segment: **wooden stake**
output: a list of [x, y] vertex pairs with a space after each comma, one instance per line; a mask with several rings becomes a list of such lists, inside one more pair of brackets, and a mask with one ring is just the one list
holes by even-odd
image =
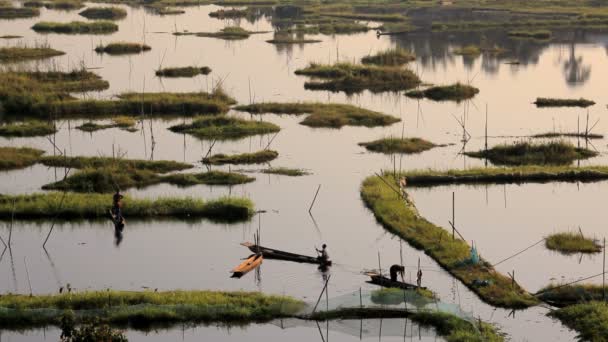
[[378, 250], [378, 260], [379, 270], [379, 274], [382, 275], [381, 266], [380, 256], [380, 252]]
[[313, 207], [315, 202], [321, 186], [321, 184], [319, 184], [314, 197], [312, 202], [309, 208], [308, 212], [311, 213], [311, 211]]
[[360, 308], [364, 307], [363, 306], [362, 301], [362, 291], [361, 286], [359, 290], [360, 300]]
[[485, 150], [487, 153], [488, 149], [488, 106], [486, 102], [486, 107], [485, 124]]
[[452, 223], [451, 221], [452, 227], [452, 233], [453, 241], [455, 238], [455, 192], [453, 192], [452, 201]]
[[30, 291], [30, 296], [34, 295], [33, 294], [30, 278], [28, 269], [26, 261], [26, 259], [24, 256], [24, 263], [27, 277], [28, 281], [28, 283]]
[[603, 273], [602, 271], [603, 279], [603, 287], [602, 285], [603, 293], [603, 298], [604, 302], [606, 300], [605, 283], [605, 272], [606, 254], [606, 239], [604, 238], [603, 242], [604, 242], [603, 261]]

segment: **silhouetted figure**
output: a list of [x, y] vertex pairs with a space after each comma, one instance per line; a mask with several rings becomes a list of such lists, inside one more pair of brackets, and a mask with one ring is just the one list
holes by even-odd
[[423, 274], [421, 269], [418, 269], [417, 276], [417, 286], [420, 287], [421, 287], [422, 280], [422, 276]]
[[395, 264], [391, 266], [389, 270], [390, 274], [391, 281], [398, 281], [398, 276], [399, 274], [403, 277], [405, 269], [404, 267], [400, 265]]
[[325, 264], [329, 263], [329, 256], [327, 250], [327, 245], [323, 243], [321, 251], [320, 249], [315, 248], [318, 254], [318, 259], [321, 263], [322, 265]]

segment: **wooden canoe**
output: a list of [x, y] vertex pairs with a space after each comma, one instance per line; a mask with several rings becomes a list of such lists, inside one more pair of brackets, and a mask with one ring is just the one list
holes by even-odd
[[263, 260], [262, 254], [253, 254], [244, 261], [232, 270], [233, 273], [232, 278], [239, 278], [254, 269], [258, 267], [262, 264]]
[[[390, 288], [397, 288], [409, 290], [414, 290], [419, 288], [417, 285], [412, 284], [405, 282], [397, 281], [393, 281], [389, 278], [382, 275], [375, 273], [371, 272], [366, 274], [371, 278], [368, 283]], [[419, 287], [422, 289], [426, 289], [426, 287]]]
[[250, 249], [253, 253], [261, 253], [264, 257], [264, 258], [305, 263], [316, 264], [324, 266], [329, 266], [333, 263], [331, 261], [323, 262], [318, 258], [314, 257], [296, 254], [265, 247], [256, 245], [249, 242], [245, 242], [240, 244]]

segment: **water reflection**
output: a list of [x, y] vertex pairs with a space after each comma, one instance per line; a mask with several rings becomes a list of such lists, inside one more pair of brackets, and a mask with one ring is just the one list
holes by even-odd
[[583, 56], [576, 56], [575, 50], [576, 48], [575, 42], [569, 45], [569, 55], [568, 59], [564, 62], [563, 66], [563, 70], [566, 81], [567, 84], [571, 86], [579, 86], [584, 84], [590, 78], [591, 72], [591, 67], [588, 63], [586, 66], [583, 62]]

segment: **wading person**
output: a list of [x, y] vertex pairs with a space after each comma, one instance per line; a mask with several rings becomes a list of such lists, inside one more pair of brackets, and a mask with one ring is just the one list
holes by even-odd
[[420, 287], [421, 287], [422, 278], [422, 274], [423, 274], [421, 269], [418, 269], [417, 276], [417, 286]]
[[389, 270], [390, 274], [391, 281], [394, 281], [392, 282], [398, 281], [398, 275], [400, 275], [403, 277], [405, 269], [404, 270], [404, 266], [403, 266], [395, 264], [391, 266]]
[[121, 212], [122, 200], [124, 197], [121, 193], [120, 195], [120, 191], [118, 188], [116, 192], [113, 196], [113, 199], [112, 210], [115, 216], [115, 223], [121, 223], [122, 221], [122, 214]]

